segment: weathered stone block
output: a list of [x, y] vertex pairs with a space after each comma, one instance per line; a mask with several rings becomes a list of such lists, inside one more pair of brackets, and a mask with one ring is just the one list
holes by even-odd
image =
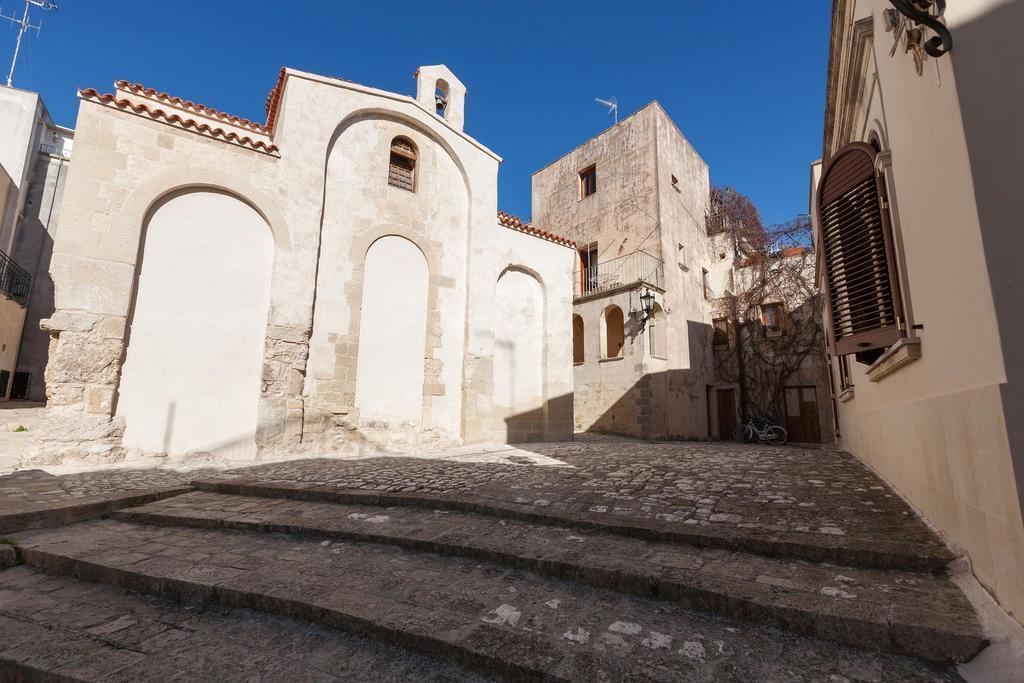
[[113, 386], [103, 385], [93, 385], [85, 388], [84, 393], [86, 408], [89, 413], [105, 414], [109, 415], [111, 411], [113, 392]]
[[92, 313], [77, 311], [58, 310], [49, 318], [40, 321], [40, 329], [49, 332], [61, 332], [65, 331], [82, 332], [89, 332], [101, 317]]
[[104, 338], [115, 339], [123, 339], [125, 334], [126, 326], [126, 318], [121, 316], [106, 316], [99, 320], [93, 329], [94, 333]]
[[60, 383], [113, 384], [116, 380], [119, 371], [122, 348], [122, 339], [101, 338], [94, 334], [68, 331], [61, 334], [47, 366], [47, 381], [50, 386]]

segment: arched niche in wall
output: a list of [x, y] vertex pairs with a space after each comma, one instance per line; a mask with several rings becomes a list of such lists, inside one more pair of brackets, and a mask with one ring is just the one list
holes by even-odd
[[583, 318], [577, 314], [573, 314], [573, 363], [581, 363], [585, 361], [585, 328]]
[[149, 211], [144, 228], [116, 412], [125, 418], [124, 446], [151, 452], [162, 452], [172, 456], [198, 452], [216, 453], [228, 457], [252, 457], [255, 453], [255, 434], [275, 243], [266, 221], [251, 205], [231, 194], [208, 188], [192, 188], [166, 195]]
[[521, 270], [511, 269], [505, 271], [498, 280], [495, 293], [495, 341], [493, 365], [493, 402], [499, 414], [506, 416], [523, 413], [541, 408], [543, 404], [544, 312], [543, 290], [539, 281], [532, 275]]
[[388, 235], [374, 241], [366, 253], [361, 303], [355, 398], [361, 419], [395, 419], [419, 423], [422, 417], [428, 285], [429, 277], [427, 262], [421, 250], [411, 240], [395, 235]]
[[602, 358], [609, 358], [622, 357], [625, 339], [624, 316], [622, 309], [616, 305], [610, 305], [602, 312]]

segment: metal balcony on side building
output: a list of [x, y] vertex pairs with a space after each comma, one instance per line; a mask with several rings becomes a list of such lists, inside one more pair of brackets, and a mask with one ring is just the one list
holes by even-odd
[[631, 253], [586, 267], [577, 268], [572, 274], [574, 290], [574, 298], [587, 297], [642, 284], [664, 291], [664, 264], [662, 260], [642, 250], [637, 250]]
[[16, 264], [6, 253], [0, 250], [0, 293], [25, 307], [30, 288], [31, 280], [30, 274]]

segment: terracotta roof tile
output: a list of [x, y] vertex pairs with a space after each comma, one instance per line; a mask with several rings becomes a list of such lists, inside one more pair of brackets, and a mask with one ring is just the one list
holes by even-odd
[[278, 146], [246, 136], [241, 136], [233, 131], [226, 131], [222, 128], [215, 128], [205, 123], [200, 123], [193, 119], [183, 118], [175, 113], [168, 113], [161, 109], [154, 109], [143, 103], [135, 103], [127, 99], [121, 99], [112, 94], [102, 94], [92, 88], [79, 91], [79, 97], [107, 105], [112, 105], [122, 110], [130, 110], [136, 114], [148, 116], [155, 120], [159, 120], [233, 143], [271, 154], [278, 154]]
[[567, 247], [576, 248], [576, 243], [571, 239], [558, 235], [521, 221], [518, 217], [499, 211], [498, 210], [497, 215], [500, 224], [506, 227], [550, 241]]
[[259, 132], [267, 132], [266, 128], [261, 124], [214, 109], [203, 104], [180, 98], [136, 83], [131, 83], [125, 80], [115, 81], [115, 87], [130, 91], [134, 93], [150, 97], [167, 102], [174, 105], [193, 110], [224, 121]]
[[282, 66], [274, 86], [268, 95], [266, 101], [266, 106], [267, 118], [265, 126], [266, 130], [273, 132], [276, 122], [283, 89], [283, 85], [286, 73], [286, 68]]

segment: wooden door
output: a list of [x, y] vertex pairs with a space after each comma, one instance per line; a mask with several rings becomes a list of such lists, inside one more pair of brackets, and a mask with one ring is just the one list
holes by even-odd
[[786, 428], [789, 433], [789, 441], [800, 443], [821, 443], [820, 425], [815, 386], [785, 387]]
[[717, 389], [718, 420], [719, 428], [719, 437], [723, 440], [729, 440], [733, 438], [733, 433], [737, 424], [736, 419], [736, 413], [735, 390], [730, 388], [728, 389]]

